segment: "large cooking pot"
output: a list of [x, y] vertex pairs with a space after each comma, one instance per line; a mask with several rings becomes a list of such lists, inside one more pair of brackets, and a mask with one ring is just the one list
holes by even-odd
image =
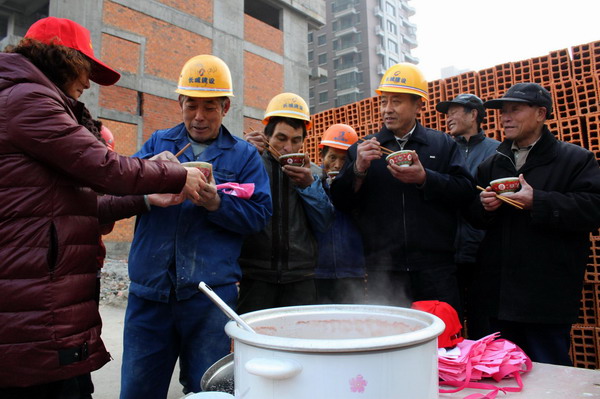
[[412, 309], [384, 306], [360, 305], [315, 305], [267, 309], [246, 314], [241, 317], [259, 334], [254, 334], [241, 328], [233, 321], [226, 324], [225, 331], [234, 341], [234, 382], [235, 397], [247, 399], [287, 398], [317, 399], [346, 398], [375, 399], [400, 398], [432, 399], [438, 397], [437, 336], [444, 330], [444, 323], [434, 315]]

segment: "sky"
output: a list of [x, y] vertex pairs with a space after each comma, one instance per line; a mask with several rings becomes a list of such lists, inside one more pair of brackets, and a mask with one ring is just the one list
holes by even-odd
[[476, 71], [496, 65], [545, 55], [553, 51], [600, 40], [600, 0], [570, 0], [562, 1], [540, 0], [412, 0], [408, 3], [417, 12], [409, 20], [417, 26], [417, 38], [418, 46], [411, 53], [419, 59], [419, 66], [428, 81], [441, 78], [441, 68], [453, 66], [460, 70], [472, 70]]

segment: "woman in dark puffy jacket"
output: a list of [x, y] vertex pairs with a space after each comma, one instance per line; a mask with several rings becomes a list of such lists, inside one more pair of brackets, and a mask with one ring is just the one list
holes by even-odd
[[110, 151], [81, 122], [85, 106], [76, 100], [89, 86], [89, 79], [106, 86], [116, 83], [120, 75], [94, 57], [88, 30], [70, 20], [48, 17], [32, 25], [22, 42], [7, 53], [0, 53], [0, 198], [0, 345], [0, 398], [90, 398], [93, 390], [89, 373], [105, 364], [111, 358], [100, 339], [101, 323], [95, 298], [99, 228], [98, 193], [116, 194], [181, 193], [195, 199], [202, 180], [200, 171], [169, 162], [154, 162], [120, 156]]

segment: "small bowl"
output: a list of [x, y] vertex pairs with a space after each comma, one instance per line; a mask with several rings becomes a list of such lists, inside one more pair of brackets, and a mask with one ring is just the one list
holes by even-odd
[[292, 166], [304, 166], [305, 157], [305, 153], [289, 153], [291, 154], [286, 154], [282, 155], [279, 159], [280, 164], [283, 166], [287, 165]]
[[401, 150], [401, 151], [397, 151], [391, 154], [386, 157], [386, 161], [391, 165], [396, 165], [402, 167], [407, 167], [413, 164], [413, 150]]
[[327, 172], [328, 177], [333, 180], [334, 179], [338, 176], [340, 172], [338, 171], [331, 171]]
[[187, 167], [195, 167], [199, 169], [204, 175], [206, 177], [207, 181], [210, 181], [212, 174], [212, 164], [211, 164], [207, 162], [186, 162], [181, 164], [182, 166]]
[[493, 191], [494, 191], [498, 194], [502, 194], [510, 192], [515, 192], [519, 190], [520, 185], [518, 177], [507, 177], [505, 178], [497, 179], [490, 182], [490, 185]]

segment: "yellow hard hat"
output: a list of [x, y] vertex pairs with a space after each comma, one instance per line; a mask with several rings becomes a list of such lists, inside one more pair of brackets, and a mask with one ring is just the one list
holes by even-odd
[[233, 96], [231, 72], [225, 62], [216, 56], [203, 54], [194, 57], [188, 60], [183, 67], [180, 75], [177, 88], [174, 92], [191, 97], [214, 97]]
[[265, 112], [263, 123], [267, 125], [270, 118], [276, 116], [285, 117], [304, 120], [308, 130], [311, 126], [309, 108], [303, 98], [296, 94], [292, 93], [281, 93], [272, 98], [269, 103]]
[[334, 124], [327, 129], [323, 135], [322, 139], [319, 145], [319, 148], [326, 146], [344, 150], [348, 150], [350, 146], [358, 141], [358, 137], [356, 132], [351, 126], [344, 124]]
[[384, 74], [376, 91], [377, 94], [381, 95], [381, 92], [389, 92], [415, 94], [420, 96], [427, 100], [428, 100], [428, 84], [423, 74], [415, 65], [408, 63], [399, 63], [390, 67]]

